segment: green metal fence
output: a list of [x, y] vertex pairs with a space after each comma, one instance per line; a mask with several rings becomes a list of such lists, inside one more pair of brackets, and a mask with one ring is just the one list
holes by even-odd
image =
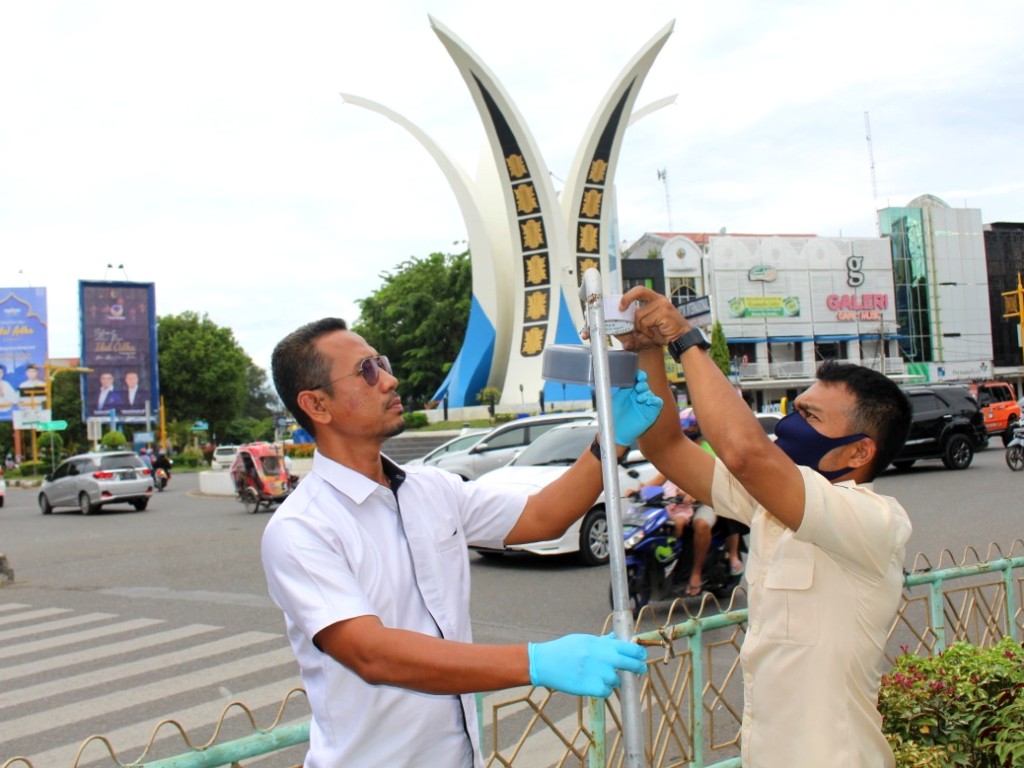
[[[659, 768], [741, 768], [738, 745], [742, 695], [739, 655], [746, 624], [745, 592], [738, 590], [724, 607], [707, 597], [696, 615], [682, 601], [671, 604], [663, 621], [647, 608], [637, 622], [637, 640], [650, 648], [649, 668], [641, 690], [648, 763]], [[903, 599], [890, 633], [886, 652], [890, 662], [904, 650], [925, 656], [942, 651], [952, 642], [963, 641], [988, 647], [1006, 635], [1020, 642], [1024, 618], [1021, 607], [1024, 585], [1024, 542], [1017, 540], [1006, 557], [994, 546], [985, 561], [969, 549], [957, 564], [946, 551], [934, 567], [921, 555], [905, 578]], [[574, 697], [540, 688], [530, 687], [477, 697], [487, 766], [573, 766], [595, 768], [624, 764], [618, 704], [614, 697], [608, 700]], [[309, 741], [309, 721], [284, 723], [284, 707], [296, 692], [286, 694], [273, 724], [260, 729], [247, 709], [254, 733], [234, 740], [194, 745], [175, 721], [166, 721], [155, 728], [150, 746], [162, 725], [175, 724], [189, 748], [183, 753], [159, 759], [149, 757], [149, 746], [137, 762], [121, 763], [104, 737], [92, 737], [106, 743], [112, 764], [126, 768], [212, 768], [243, 765], [243, 761], [274, 754]], [[8, 759], [0, 768], [38, 768], [25, 756]]]

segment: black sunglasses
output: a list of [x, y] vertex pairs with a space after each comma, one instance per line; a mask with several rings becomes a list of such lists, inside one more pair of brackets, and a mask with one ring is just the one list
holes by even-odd
[[379, 380], [379, 374], [381, 370], [385, 371], [387, 374], [392, 375], [392, 369], [387, 356], [381, 355], [365, 357], [360, 361], [357, 370], [351, 373], [338, 377], [311, 389], [324, 389], [337, 381], [350, 376], [361, 375], [368, 386], [376, 386]]

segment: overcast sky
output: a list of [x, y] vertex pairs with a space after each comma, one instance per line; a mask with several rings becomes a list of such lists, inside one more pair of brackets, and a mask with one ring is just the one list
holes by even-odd
[[485, 136], [468, 90], [427, 20], [432, 14], [482, 58], [511, 95], [560, 186], [591, 116], [615, 77], [638, 50], [668, 22], [676, 25], [640, 92], [637, 107], [676, 93], [679, 101], [636, 124], [626, 133], [616, 177], [622, 240], [632, 241], [647, 231], [791, 232], [857, 236], [875, 235], [874, 196], [864, 115], [869, 112], [878, 206], [901, 205], [926, 192], [954, 205], [981, 208], [983, 221], [1024, 221], [1024, 3], [1008, 1], [751, 1], [586, 3], [531, 0], [504, 5], [468, 0], [346, 2], [39, 2], [0, 3], [0, 285], [47, 287], [51, 357], [78, 356], [77, 281], [109, 278], [156, 283], [158, 315], [196, 311], [229, 328], [258, 365], [269, 368], [270, 349], [285, 333], [325, 314], [357, 319], [357, 301], [380, 287], [380, 275], [411, 257], [462, 250], [467, 231], [447, 182], [422, 147], [405, 131], [378, 115], [341, 102], [345, 91], [383, 103], [418, 124], [474, 177]]

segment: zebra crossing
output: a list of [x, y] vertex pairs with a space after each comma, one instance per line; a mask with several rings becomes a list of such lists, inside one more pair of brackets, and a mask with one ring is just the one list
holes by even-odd
[[[301, 686], [298, 669], [284, 633], [253, 631], [237, 632], [215, 625], [198, 623], [175, 626], [163, 619], [122, 617], [118, 614], [38, 607], [18, 602], [0, 602], [0, 767], [16, 756], [26, 758], [34, 768], [98, 768], [116, 765], [104, 743], [91, 736], [102, 735], [122, 764], [140, 760], [158, 723], [169, 718], [181, 724], [195, 746], [209, 741], [228, 704], [238, 700], [254, 713], [257, 728], [269, 727], [288, 692]], [[550, 732], [540, 732], [520, 747], [520, 765], [547, 765], [561, 746]], [[165, 724], [144, 760], [160, 759], [187, 752], [190, 748], [175, 728]], [[230, 709], [217, 743], [251, 734], [254, 730], [242, 708]], [[300, 764], [305, 746], [245, 762], [250, 766]], [[291, 695], [281, 723], [303, 721], [310, 716], [303, 695]], [[482, 701], [485, 711], [498, 702], [518, 698], [528, 687], [490, 693]], [[504, 708], [505, 716], [529, 714], [524, 704]], [[571, 731], [573, 716], [560, 724]]]
[[[229, 631], [223, 627], [200, 623], [175, 626], [161, 619], [125, 618], [113, 613], [94, 613], [8, 602], [0, 604], [0, 766], [17, 755], [28, 759], [35, 768], [63, 768], [114, 765], [103, 742], [94, 740], [78, 755], [84, 743], [96, 733], [105, 737], [121, 762], [129, 762], [141, 755], [159, 721], [172, 718], [183, 726], [195, 745], [209, 740], [227, 704], [240, 700], [254, 713], [257, 727], [268, 727], [288, 691], [301, 686], [296, 663], [283, 633]], [[163, 726], [148, 759], [187, 752], [187, 745], [173, 726]], [[235, 706], [225, 720], [222, 732], [237, 738], [253, 731], [244, 710]], [[289, 700], [284, 723], [308, 718], [308, 707], [301, 696]]]

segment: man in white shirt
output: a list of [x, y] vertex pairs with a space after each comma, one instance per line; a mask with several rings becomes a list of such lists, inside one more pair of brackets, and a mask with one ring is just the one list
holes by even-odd
[[[299, 663], [313, 715], [305, 768], [348, 766], [407, 766], [482, 767], [473, 692], [533, 684], [581, 695], [608, 696], [619, 681], [617, 670], [643, 673], [646, 655], [642, 647], [610, 636], [571, 635], [547, 642], [497, 646], [471, 643], [468, 543], [492, 546], [557, 538], [594, 503], [602, 488], [599, 444], [583, 454], [564, 476], [532, 496], [480, 486], [433, 467], [401, 468], [379, 452], [384, 441], [404, 430], [403, 409], [389, 362], [338, 318], [328, 318], [302, 327], [277, 344], [271, 360], [277, 394], [302, 427], [313, 435], [317, 445], [312, 470], [273, 515], [263, 534], [262, 557], [271, 597], [284, 612], [288, 636]], [[641, 381], [633, 388], [616, 392], [616, 454], [622, 453], [656, 418], [662, 404]]]
[[663, 362], [663, 345], [683, 366], [688, 392], [704, 435], [718, 456], [711, 456], [683, 435], [677, 418], [665, 412], [640, 440], [641, 451], [671, 480], [722, 515], [750, 525], [750, 557], [745, 571], [749, 587], [749, 621], [741, 652], [745, 692], [740, 754], [745, 768], [890, 768], [895, 764], [876, 707], [886, 639], [900, 601], [905, 544], [912, 532], [908, 516], [894, 499], [876, 494], [870, 484], [902, 447], [911, 419], [909, 402], [897, 385], [880, 373], [861, 366], [825, 363], [817, 372], [817, 382], [794, 400], [792, 413], [776, 424], [774, 444], [765, 434], [751, 411], [706, 352], [710, 345], [700, 329], [693, 329], [668, 299], [646, 288], [633, 288], [622, 297], [622, 305], [639, 300], [633, 335], [621, 338], [625, 347], [638, 350], [653, 392], [667, 398], [669, 390]]

